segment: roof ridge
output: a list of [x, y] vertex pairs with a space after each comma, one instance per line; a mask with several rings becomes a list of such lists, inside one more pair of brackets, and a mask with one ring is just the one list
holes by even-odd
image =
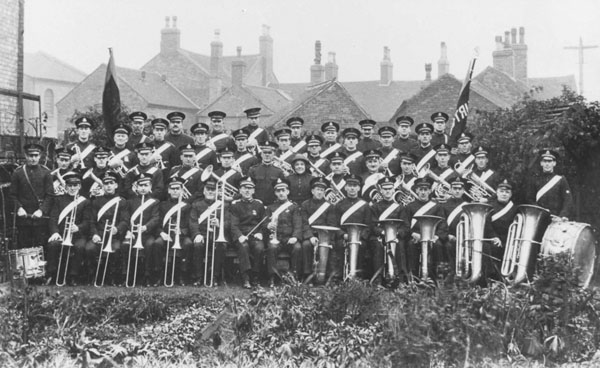
[[50, 59], [55, 62], [60, 64], [72, 70], [73, 71], [83, 75], [84, 76], [88, 75], [83, 71], [64, 61], [44, 51], [40, 50], [32, 54], [39, 54]]

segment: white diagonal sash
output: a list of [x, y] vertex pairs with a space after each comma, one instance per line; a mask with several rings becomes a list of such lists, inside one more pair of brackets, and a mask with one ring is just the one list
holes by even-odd
[[440, 178], [446, 180], [451, 174], [455, 172], [452, 168], [449, 168], [440, 174]]
[[396, 203], [393, 203], [389, 206], [383, 211], [379, 217], [379, 221], [382, 221], [389, 220], [389, 216], [400, 207], [400, 204]]
[[91, 168], [87, 170], [82, 177], [82, 179], [86, 179], [90, 177], [92, 174], [93, 169]]
[[229, 137], [229, 135], [225, 133], [221, 133], [209, 139], [208, 143], [210, 143], [214, 144], [218, 141], [223, 139]]
[[323, 158], [327, 158], [327, 156], [334, 152], [343, 146], [340, 145], [342, 144], [336, 143], [335, 144], [331, 146], [324, 151], [320, 153], [320, 157]]
[[506, 214], [514, 207], [514, 203], [511, 201], [509, 201], [502, 209], [493, 215], [491, 217], [491, 221], [494, 222], [501, 218]]
[[291, 149], [287, 151], [280, 156], [279, 157], [280, 160], [284, 161], [290, 157], [294, 152]]
[[382, 161], [382, 164], [388, 164], [395, 158], [396, 158], [400, 150], [399, 150], [395, 148], [391, 150]]
[[167, 225], [166, 224], [173, 215], [187, 205], [187, 203], [185, 202], [179, 202], [168, 210], [163, 219], [163, 226]]
[[464, 203], [459, 204], [449, 215], [447, 219], [447, 224], [450, 225], [451, 225], [458, 215], [462, 212], [463, 212], [463, 208], [466, 203], [467, 202], [462, 202]]
[[154, 154], [158, 154], [162, 156], [162, 153], [168, 149], [168, 148], [173, 145], [169, 142], [165, 142], [164, 144], [154, 150]]
[[299, 152], [307, 143], [303, 140], [302, 140], [298, 142], [291, 150], [295, 153]]
[[80, 154], [80, 159], [83, 160], [97, 147], [93, 144], [89, 144]]
[[543, 187], [539, 189], [536, 195], [536, 202], [538, 201], [551, 189], [560, 181], [561, 177], [560, 175], [556, 175], [546, 183]]
[[308, 224], [311, 225], [332, 205], [328, 202], [324, 202], [308, 219]]
[[483, 172], [480, 178], [483, 182], [487, 182], [488, 179], [493, 175], [494, 171], [490, 170], [485, 170], [487, 171]]
[[293, 204], [293, 202], [289, 201], [287, 201], [287, 202], [281, 205], [273, 212], [271, 217], [272, 219], [276, 218]]
[[353, 162], [363, 155], [362, 152], [358, 151], [356, 152], [355, 152], [344, 160], [344, 164], [347, 165]]
[[458, 172], [464, 172], [467, 168], [467, 167], [473, 163], [475, 156], [471, 154], [465, 158], [465, 160], [460, 163], [458, 168], [455, 170]]
[[123, 149], [123, 150], [113, 156], [113, 159], [117, 159], [122, 161], [124, 158], [126, 156], [132, 152], [128, 149]]
[[424, 205], [418, 210], [417, 210], [413, 216], [413, 218], [411, 221], [411, 228], [414, 227], [417, 221], [414, 217], [419, 216], [425, 215], [426, 213], [436, 205], [436, 203], [432, 201], [430, 201]]
[[375, 173], [370, 175], [370, 176], [366, 178], [363, 187], [362, 192], [363, 196], [371, 187], [376, 186], [379, 179], [385, 175], [381, 173]]
[[252, 154], [248, 153], [245, 154], [241, 156], [237, 159], [236, 160], [232, 166], [240, 165], [245, 161], [251, 158], [251, 157], [255, 157]]
[[98, 212], [97, 218], [98, 222], [108, 210], [112, 207], [116, 205], [118, 210], [118, 204], [121, 200], [122, 198], [117, 196], [108, 201], [105, 205], [102, 206]]
[[198, 224], [201, 224], [208, 219], [209, 216], [220, 207], [221, 203], [221, 201], [216, 201], [208, 207], [199, 217], [198, 220]]
[[157, 168], [153, 166], [154, 167], [152, 167], [146, 171], [144, 172], [151, 175], [152, 175], [158, 170]]
[[259, 127], [251, 133], [248, 139], [256, 139], [264, 130], [264, 129]]
[[339, 183], [337, 184], [332, 180], [331, 182], [337, 189], [341, 191], [345, 185], [346, 183], [345, 179], [341, 179]]
[[228, 181], [226, 180], [228, 179], [236, 173], [238, 171], [232, 170], [234, 169], [229, 169], [228, 171], [224, 173], [221, 177], [221, 181], [224, 182]]
[[74, 200], [70, 203], [63, 209], [59, 215], [58, 221], [59, 225], [71, 211], [86, 199], [84, 196], [79, 196]]
[[198, 168], [191, 168], [191, 169], [187, 171], [182, 175], [180, 176], [183, 180], [187, 180], [196, 173], [200, 171], [199, 170]]
[[196, 154], [195, 159], [196, 162], [200, 161], [200, 160], [212, 151], [210, 148], [207, 147], [205, 148]]
[[130, 222], [133, 224], [138, 217], [142, 214], [144, 210], [148, 208], [157, 201], [156, 199], [152, 198], [143, 202], [139, 208], [137, 208], [131, 217]]
[[436, 151], [432, 149], [422, 158], [416, 166], [416, 170], [419, 171], [422, 169], [425, 164], [431, 160], [431, 159], [436, 153]]
[[342, 224], [343, 225], [348, 218], [355, 213], [362, 207], [367, 203], [367, 202], [363, 200], [360, 200], [343, 213], [340, 220], [340, 224]]

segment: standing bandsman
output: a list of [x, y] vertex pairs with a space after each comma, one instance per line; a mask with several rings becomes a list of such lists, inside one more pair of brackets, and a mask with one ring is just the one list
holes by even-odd
[[459, 162], [461, 167], [466, 168], [474, 164], [474, 160], [475, 158], [472, 154], [472, 147], [473, 135], [464, 131], [457, 139], [457, 145], [456, 154], [450, 164], [454, 167]]
[[99, 146], [93, 151], [94, 165], [90, 167], [83, 173], [80, 194], [86, 196], [89, 200], [92, 197], [103, 195], [103, 184], [101, 179], [107, 171], [109, 171], [108, 163], [110, 152], [110, 148]]
[[[59, 265], [59, 259], [63, 242], [68, 241], [72, 243], [71, 257], [68, 261], [66, 260], [67, 250], [64, 249], [61, 267], [69, 267], [65, 270], [61, 270], [59, 278], [62, 282], [63, 274], [67, 273], [67, 282], [71, 285], [75, 286], [82, 280], [77, 280], [80, 275], [83, 258], [92, 220], [91, 218], [92, 212], [90, 206], [90, 201], [83, 196], [78, 194], [81, 188], [81, 178], [76, 172], [70, 172], [65, 175], [64, 179], [66, 183], [66, 193], [60, 196], [55, 198], [50, 213], [49, 228], [52, 235], [48, 238], [48, 268], [49, 274], [56, 282], [56, 277]], [[75, 218], [71, 221], [70, 216], [75, 213]], [[72, 224], [66, 232], [65, 229], [68, 224]], [[63, 236], [71, 237], [65, 240]]]
[[292, 159], [291, 164], [295, 173], [287, 177], [290, 184], [289, 190], [290, 188], [289, 199], [295, 203], [300, 204], [311, 197], [311, 193], [310, 182], [313, 177], [309, 169], [309, 163], [305, 156], [301, 154], [296, 154]]
[[145, 142], [150, 141], [150, 138], [144, 134], [145, 123], [148, 118], [146, 114], [140, 111], [137, 111], [130, 114], [129, 118], [131, 122], [132, 131], [127, 144], [127, 149], [134, 150], [137, 144]]
[[[328, 239], [320, 239], [317, 237], [318, 231], [311, 226], [331, 226], [336, 220], [334, 210], [334, 206], [325, 199], [325, 192], [329, 187], [329, 183], [324, 177], [316, 177], [311, 180], [310, 184], [312, 197], [301, 204], [301, 211], [303, 218], [304, 229], [302, 238], [304, 239], [302, 244], [303, 266], [304, 276], [308, 277], [312, 272], [316, 272], [316, 280], [317, 284], [323, 284], [325, 281], [327, 266], [330, 250], [334, 245], [334, 239], [335, 233], [331, 232], [328, 233]], [[317, 269], [313, 270], [314, 265], [313, 262], [318, 257], [318, 262]], [[318, 254], [314, 254], [315, 250]]]
[[[191, 254], [192, 242], [189, 232], [188, 222], [191, 206], [182, 200], [184, 184], [184, 180], [180, 177], [176, 176], [171, 176], [168, 182], [168, 199], [160, 202], [158, 206], [159, 218], [161, 222], [157, 228], [157, 232], [153, 247], [153, 254], [151, 257], [154, 261], [153, 270], [162, 270], [167, 273], [167, 280], [170, 281], [171, 273], [174, 272], [174, 282], [182, 286], [189, 282], [188, 275], [189, 262], [192, 260], [185, 257]], [[170, 259], [165, 259], [173, 256], [172, 250], [178, 235], [181, 249], [175, 253], [175, 262]], [[166, 271], [164, 265], [168, 265]], [[174, 267], [174, 271], [168, 268]], [[167, 246], [169, 251], [167, 257]], [[178, 218], [180, 222], [177, 223]]]
[[280, 168], [273, 165], [273, 157], [278, 145], [274, 142], [266, 141], [261, 144], [262, 155], [261, 153], [262, 162], [252, 167], [248, 171], [248, 176], [251, 177], [257, 188], [256, 191], [256, 198], [260, 200], [267, 206], [273, 203], [275, 199], [275, 195], [271, 184], [278, 179], [285, 177], [284, 173]]
[[80, 117], [75, 121], [77, 137], [76, 141], [68, 144], [67, 149], [74, 153], [71, 158], [73, 164], [73, 168], [79, 170], [84, 170], [93, 166], [93, 157], [92, 153], [96, 147], [90, 140], [94, 123], [92, 120], [85, 117]]
[[568, 183], [565, 177], [554, 173], [554, 169], [556, 165], [559, 156], [557, 152], [549, 149], [543, 149], [540, 155], [540, 164], [542, 168], [542, 172], [534, 177], [531, 181], [529, 188], [527, 197], [528, 203], [537, 205], [549, 210], [554, 219], [561, 218], [564, 220], [568, 219], [572, 213], [573, 201], [571, 191]]
[[53, 200], [54, 193], [53, 180], [49, 170], [39, 163], [43, 147], [38, 144], [28, 144], [23, 147], [26, 155], [26, 163], [15, 170], [11, 177], [10, 198], [17, 213], [16, 225], [18, 230], [18, 240], [13, 243], [18, 249], [43, 246], [46, 242], [48, 237], [47, 233], [48, 221], [42, 216], [48, 216]]
[[291, 148], [294, 153], [304, 153], [307, 149], [305, 137], [305, 132], [303, 131], [304, 121], [301, 117], [291, 117], [286, 121], [286, 125], [290, 128], [291, 132]]
[[404, 152], [410, 152], [417, 148], [419, 145], [416, 138], [411, 133], [411, 128], [414, 123], [414, 121], [411, 117], [407, 116], [401, 116], [396, 119], [396, 123], [398, 128], [397, 132], [398, 134], [397, 138], [394, 142], [393, 146], [398, 149]]
[[446, 200], [451, 196], [450, 191], [450, 186], [449, 184], [453, 176], [456, 176], [454, 169], [449, 164], [451, 160], [451, 154], [450, 156], [451, 149], [449, 145], [443, 143], [433, 147], [436, 152], [435, 157], [436, 165], [430, 168], [432, 173], [441, 179], [442, 181], [434, 183], [433, 188], [434, 192], [438, 195], [437, 198], [442, 201]]
[[[221, 181], [226, 182], [230, 187], [237, 188], [242, 176], [241, 172], [237, 170], [233, 167], [234, 161], [235, 163], [234, 153], [228, 146], [219, 151], [220, 167], [214, 170], [214, 173], [219, 177]], [[225, 199], [229, 204], [234, 198], [226, 193]]]
[[428, 163], [431, 164], [434, 162], [434, 157], [436, 153], [431, 143], [433, 127], [430, 123], [421, 123], [416, 126], [415, 130], [418, 135], [418, 140], [419, 144], [417, 148], [412, 150], [410, 153], [414, 154], [417, 158], [416, 167], [417, 172], [424, 168]]
[[278, 159], [285, 162], [289, 165], [294, 157], [294, 153], [291, 149], [291, 129], [287, 128], [283, 128], [274, 132], [275, 137], [278, 145], [275, 155]]
[[344, 160], [346, 157], [342, 152], [336, 152], [331, 155], [330, 160], [330, 174], [326, 177], [330, 182], [331, 188], [338, 192], [341, 193], [343, 189], [346, 184], [345, 175], [346, 177], [346, 169], [344, 165]]
[[403, 152], [399, 149], [393, 147], [393, 145], [397, 132], [394, 128], [385, 126], [379, 129], [378, 133], [380, 137], [381, 144], [382, 146], [378, 149], [381, 151], [382, 155], [381, 167], [385, 170], [389, 170], [393, 175], [397, 175], [401, 172], [400, 163], [400, 154]]
[[321, 146], [324, 142], [322, 137], [317, 135], [308, 135], [305, 139], [307, 149], [306, 156], [309, 162], [310, 170], [314, 176], [325, 175], [329, 174], [329, 160], [325, 157], [321, 157]]
[[[123, 255], [121, 248], [122, 242], [127, 232], [128, 224], [125, 215], [125, 200], [118, 195], [118, 189], [121, 178], [118, 174], [109, 171], [105, 173], [101, 179], [103, 183], [103, 195], [98, 197], [93, 198], [91, 205], [92, 213], [90, 231], [92, 238], [86, 245], [85, 252], [85, 262], [87, 267], [88, 275], [92, 275], [97, 268], [97, 262], [102, 261], [97, 259], [100, 252], [100, 247], [107, 247], [108, 239], [111, 239], [111, 248], [113, 252], [109, 257], [109, 264], [107, 267], [108, 284], [119, 284], [122, 273], [121, 267]], [[103, 233], [107, 228], [113, 236]], [[105, 235], [104, 244], [102, 242]]]
[[342, 150], [342, 146], [338, 141], [338, 133], [340, 129], [340, 125], [336, 122], [332, 121], [328, 121], [321, 125], [321, 130], [324, 141], [322, 145], [322, 149], [320, 154], [322, 158], [327, 158], [333, 153]]
[[63, 177], [66, 173], [70, 171], [71, 161], [71, 153], [64, 147], [56, 147], [55, 150], [56, 169], [51, 172], [53, 183], [54, 193], [56, 196], [64, 194], [65, 190], [65, 183]]
[[[154, 235], [160, 227], [159, 206], [159, 202], [156, 198], [151, 198], [152, 186], [154, 179], [151, 175], [146, 172], [142, 172], [135, 179], [136, 195], [126, 201], [126, 212], [125, 217], [129, 223], [130, 228], [126, 235], [127, 240], [122, 244], [123, 254], [122, 258], [123, 262], [122, 270], [125, 271], [125, 279], [127, 280], [127, 271], [129, 268], [129, 284], [133, 284], [133, 280], [138, 278], [133, 275], [135, 264], [136, 252], [140, 257], [138, 271], [143, 272], [143, 278], [139, 283], [148, 286], [156, 284], [160, 281], [162, 266], [161, 259], [152, 258], [155, 254], [154, 245], [155, 240]], [[141, 243], [143, 247], [138, 253], [137, 249], [131, 249], [138, 241], [141, 233]], [[131, 263], [128, 264], [130, 251], [131, 253]], [[145, 145], [148, 143], [142, 143], [137, 146]]]
[[169, 133], [166, 135], [165, 140], [172, 143], [174, 147], [178, 147], [189, 144], [193, 144], [193, 138], [188, 135], [184, 133], [183, 122], [186, 116], [183, 112], [176, 111], [168, 114], [167, 117], [170, 123]]
[[153, 161], [157, 164], [159, 169], [163, 171], [163, 175], [164, 177], [168, 176], [169, 170], [180, 163], [180, 161], [177, 152], [177, 148], [170, 142], [165, 139], [165, 136], [169, 127], [169, 121], [162, 118], [152, 119], [151, 125], [152, 123], [154, 138], [153, 145], [154, 149], [152, 157]]
[[248, 150], [248, 131], [244, 128], [236, 130], [232, 133], [233, 138], [235, 139], [236, 151], [234, 155], [235, 161], [233, 164], [233, 168], [239, 168], [241, 173], [244, 175], [246, 175], [251, 167], [259, 163], [259, 160], [256, 155]]
[[246, 115], [248, 121], [248, 125], [244, 128], [247, 132], [249, 134], [248, 139], [248, 145], [252, 147], [257, 147], [260, 142], [267, 141], [271, 139], [267, 131], [263, 128], [259, 126], [261, 108], [256, 107], [247, 109], [244, 112]]
[[285, 251], [291, 255], [291, 262], [290, 269], [295, 280], [303, 273], [302, 242], [301, 238], [303, 229], [302, 224], [302, 217], [299, 206], [288, 199], [289, 191], [289, 183], [287, 179], [283, 178], [278, 178], [271, 186], [275, 193], [276, 199], [271, 205], [267, 206], [265, 216], [269, 218], [265, 227], [269, 237], [266, 253], [267, 274], [268, 274], [270, 287], [274, 287], [274, 276], [277, 271], [276, 266], [277, 256], [280, 251]]
[[406, 184], [407, 188], [412, 188], [417, 177], [415, 170], [416, 156], [410, 153], [403, 153], [400, 159], [401, 175], [402, 183]]
[[382, 198], [378, 190], [378, 180], [385, 176], [385, 175], [381, 169], [380, 162], [381, 164], [381, 152], [378, 150], [368, 150], [364, 152], [367, 171], [361, 175], [364, 185], [363, 183], [361, 194], [362, 198], [369, 202], [370, 200], [378, 201]]
[[108, 164], [109, 168], [119, 173], [124, 177], [129, 170], [136, 164], [136, 156], [132, 149], [129, 148], [128, 143], [132, 130], [128, 125], [121, 124], [115, 128], [113, 132], [113, 137], [114, 145], [110, 150], [111, 155], [109, 158]]
[[234, 143], [233, 140], [229, 134], [225, 129], [223, 120], [225, 119], [227, 113], [220, 111], [212, 111], [208, 113], [208, 115], [211, 121], [212, 130], [208, 136], [208, 142], [214, 145], [214, 150], [218, 151], [222, 149], [227, 146], [233, 147]]
[[190, 128], [194, 141], [193, 147], [195, 152], [195, 164], [198, 168], [203, 169], [209, 165], [212, 165], [215, 169], [218, 165], [218, 160], [214, 144], [208, 145], [206, 141], [209, 128], [207, 124], [203, 123], [196, 123]]
[[446, 125], [449, 117], [446, 113], [442, 112], [435, 112], [430, 117], [433, 124], [433, 129], [431, 143], [434, 147], [440, 144], [449, 144], [449, 137], [446, 133]]
[[[230, 208], [231, 222], [231, 233], [236, 245], [238, 249], [239, 266], [243, 281], [243, 287], [247, 289], [251, 289], [250, 278], [256, 283], [262, 261], [264, 246], [263, 235], [259, 227], [264, 218], [265, 212], [265, 207], [261, 201], [253, 198], [256, 183], [249, 177], [245, 177], [240, 180], [239, 187], [241, 198], [233, 201]], [[252, 264], [251, 259], [250, 255], [252, 255]]]
[[[474, 160], [475, 164], [473, 168], [473, 175], [476, 175], [478, 179], [479, 179], [486, 184], [491, 188], [495, 188], [500, 180], [499, 174], [495, 171], [489, 167], [489, 156], [488, 151], [486, 148], [479, 146], [473, 152]], [[492, 195], [488, 192], [488, 196]]]
[[343, 142], [343, 148], [341, 151], [346, 157], [344, 161], [345, 166], [346, 166], [351, 174], [360, 175], [364, 172], [365, 168], [365, 160], [362, 152], [357, 149], [357, 145], [361, 134], [356, 128], [347, 128], [343, 130], [342, 135], [344, 139]]
[[139, 163], [128, 172], [125, 178], [125, 182], [121, 191], [122, 196], [128, 199], [133, 198], [136, 194], [134, 186], [138, 176], [142, 173], [149, 174], [152, 183], [151, 188], [151, 196], [158, 199], [162, 198], [164, 193], [164, 183], [163, 172], [156, 167], [155, 165], [151, 164], [152, 160], [152, 153], [154, 148], [153, 143], [145, 142], [143, 143], [139, 143], [136, 147], [137, 159]]
[[173, 184], [172, 178], [176, 177], [180, 178], [183, 184], [182, 190], [183, 192], [183, 200], [191, 204], [202, 192], [202, 185], [201, 176], [202, 170], [194, 166], [196, 154], [193, 146], [189, 144], [179, 147], [180, 157], [182, 164], [171, 169], [168, 181]]
[[359, 121], [358, 123], [361, 128], [362, 135], [357, 145], [358, 150], [363, 152], [369, 150], [380, 149], [381, 143], [373, 138], [374, 130], [376, 123], [374, 120], [368, 119]]
[[[220, 216], [222, 201], [217, 201], [217, 181], [210, 177], [205, 184], [203, 192], [203, 198], [196, 200], [193, 204], [190, 212], [189, 223], [190, 234], [193, 244], [189, 254], [185, 256], [189, 263], [188, 274], [192, 283], [196, 286], [200, 286], [203, 282], [202, 266], [203, 260], [206, 254], [206, 245], [215, 244], [214, 255], [214, 275], [213, 286], [218, 286], [221, 281], [222, 267], [227, 243], [216, 242], [221, 226], [225, 226], [224, 233], [228, 239], [230, 232], [230, 221], [229, 202], [225, 202], [225, 208], [223, 214], [224, 224], [220, 224]], [[205, 260], [205, 267], [209, 266], [210, 260]]]

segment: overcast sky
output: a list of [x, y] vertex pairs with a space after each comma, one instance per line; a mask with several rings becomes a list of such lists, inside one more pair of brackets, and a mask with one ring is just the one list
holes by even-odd
[[[440, 42], [446, 41], [451, 74], [463, 79], [474, 48], [479, 47], [480, 57], [475, 68], [475, 75], [493, 63], [491, 55], [495, 47], [494, 37], [513, 27], [525, 26], [525, 41], [528, 46], [528, 73], [530, 77], [574, 75], [578, 78], [578, 52], [563, 47], [577, 45], [581, 36], [585, 45], [600, 45], [600, 0], [544, 1], [421, 0], [417, 1], [383, 0], [262, 0], [258, 1], [208, 0], [197, 1], [169, 0], [25, 0], [25, 48], [27, 52], [44, 51], [88, 73], [108, 60], [108, 46], [113, 48], [118, 66], [139, 68], [159, 51], [161, 30], [165, 25], [164, 16], [177, 16], [182, 48], [209, 55], [214, 29], [220, 29], [225, 55], [233, 55], [237, 46], [242, 46], [243, 53], [258, 53], [258, 40], [262, 24], [269, 24], [274, 42], [274, 70], [280, 82], [307, 82], [314, 57], [314, 42], [321, 39], [324, 64], [330, 51], [336, 52], [340, 81], [378, 80], [384, 45], [390, 47], [395, 80], [424, 80], [424, 63], [433, 63], [433, 76], [437, 78], [437, 62], [440, 56]], [[600, 100], [600, 48], [585, 50], [584, 81], [584, 95], [591, 100]]]

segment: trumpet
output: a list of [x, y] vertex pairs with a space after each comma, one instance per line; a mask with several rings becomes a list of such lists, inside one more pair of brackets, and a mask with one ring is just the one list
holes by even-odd
[[463, 210], [464, 214], [461, 215], [461, 219], [456, 228], [456, 275], [465, 278], [471, 283], [478, 281], [482, 274], [482, 256], [483, 250], [484, 232], [487, 214], [492, 210], [492, 206], [482, 203], [468, 203], [463, 206]]
[[[175, 273], [176, 259], [176, 254], [177, 250], [181, 250], [180, 238], [181, 216], [181, 206], [183, 194], [178, 197], [178, 206], [180, 206], [177, 211], [176, 216], [175, 222], [172, 221], [172, 217], [168, 219], [168, 237], [166, 247], [165, 267], [164, 282], [164, 286], [168, 287], [172, 287], [174, 284]], [[174, 240], [172, 250], [173, 250], [172, 259], [171, 276], [169, 281], [168, 275], [169, 249], [171, 238], [171, 233], [174, 233]]]
[[238, 189], [234, 186], [230, 184], [226, 181], [222, 180], [222, 178], [214, 173], [213, 165], [208, 165], [202, 172], [201, 177], [201, 181], [206, 182], [212, 176], [218, 183], [222, 183], [223, 188], [222, 189], [222, 195], [229, 197], [233, 197], [238, 194]]
[[362, 273], [362, 269], [358, 269], [358, 260], [360, 247], [361, 243], [360, 238], [362, 228], [366, 227], [366, 224], [353, 223], [341, 224], [346, 229], [348, 236], [345, 247], [344, 270], [343, 280], [353, 279], [357, 277], [359, 273]]
[[[144, 249], [142, 242], [143, 210], [140, 214], [139, 222], [136, 229], [136, 224], [131, 223], [132, 234], [135, 230], [137, 233], [135, 245], [131, 246], [133, 242], [133, 233], [130, 239], [130, 244], [128, 258], [126, 276], [126, 280], [125, 287], [130, 288], [135, 287], [137, 275], [137, 271], [139, 258], [139, 253], [140, 249]], [[135, 258], [135, 263], [131, 283], [130, 280], [130, 272], [132, 253], [132, 249], [136, 249]], [[145, 197], [146, 196], [142, 195], [141, 206], [143, 206]]]
[[[73, 227], [75, 224], [77, 212], [77, 205], [75, 205], [71, 211], [65, 219], [65, 225], [62, 238], [63, 239], [60, 252], [57, 270], [56, 281], [56, 286], [64, 286], [66, 283], [68, 267], [71, 250], [73, 246], [72, 240], [73, 232]], [[61, 269], [64, 250], [65, 247], [67, 247], [67, 252], [64, 267], [64, 273], [62, 279], [60, 276], [60, 271]], [[75, 195], [73, 203], [77, 203], [78, 195]]]
[[287, 162], [276, 156], [273, 156], [273, 166], [277, 167], [284, 171], [287, 177], [288, 176], [294, 174], [295, 172], [293, 168], [290, 163]]
[[[94, 281], [94, 286], [97, 287], [103, 286], [104, 284], [107, 271], [109, 259], [110, 254], [114, 252], [112, 248], [112, 242], [113, 234], [112, 230], [116, 224], [118, 208], [118, 202], [113, 215], [112, 221], [109, 223], [107, 219], [104, 228], [102, 239], [100, 243], [100, 251], [97, 268]], [[98, 278], [101, 265], [102, 261], [102, 253], [106, 253], [104, 268], [102, 277], [100, 282], [98, 282]], [[103, 249], [103, 247], [106, 243], [106, 245]]]
[[420, 232], [421, 254], [421, 262], [420, 275], [421, 279], [427, 279], [429, 276], [429, 245], [433, 243], [433, 239], [438, 225], [444, 218], [438, 216], [424, 215], [421, 216], [415, 216], [414, 218], [420, 225]]

